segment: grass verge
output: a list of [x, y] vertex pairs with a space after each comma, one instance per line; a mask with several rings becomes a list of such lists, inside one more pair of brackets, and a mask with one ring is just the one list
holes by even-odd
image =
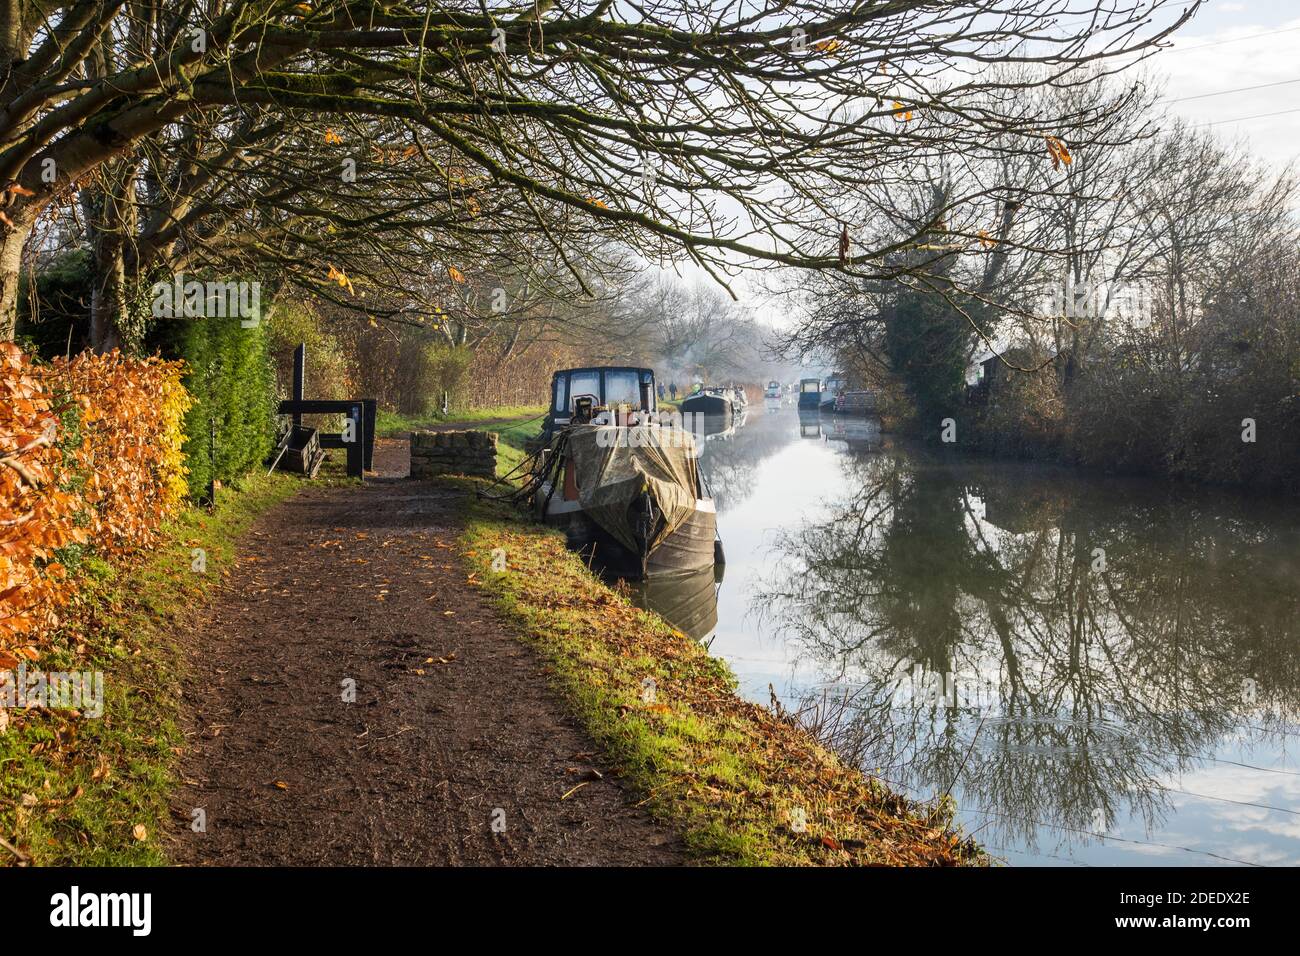
[[[0, 864], [91, 866], [160, 865], [166, 862], [160, 837], [169, 829], [168, 795], [175, 782], [176, 759], [181, 745], [179, 683], [185, 657], [177, 636], [234, 559], [239, 539], [258, 516], [302, 487], [298, 478], [256, 474], [221, 492], [215, 512], [188, 507], [165, 527], [161, 545], [126, 564], [112, 564], [93, 558], [81, 562], [81, 589], [58, 636], [36, 665], [43, 671], [101, 671], [104, 676], [104, 710], [99, 719], [59, 710], [11, 711], [9, 728], [0, 735], [0, 839]], [[196, 547], [206, 552], [206, 573], [191, 570]]]
[[[462, 539], [473, 582], [485, 589], [522, 635], [539, 647], [556, 687], [653, 816], [680, 831], [700, 863], [749, 865], [962, 865], [988, 862], [974, 841], [951, 830], [950, 817], [910, 802], [844, 764], [791, 720], [739, 698], [728, 666], [655, 615], [634, 607], [625, 597], [593, 576], [558, 534], [536, 525], [520, 525], [518, 515], [490, 502], [478, 502]], [[507, 571], [492, 572], [492, 551], [505, 549]]]
[[544, 415], [547, 409], [545, 405], [518, 405], [456, 410], [451, 411], [445, 416], [407, 416], [381, 409], [377, 413], [376, 434], [381, 437], [391, 437], [420, 428], [444, 424], [502, 419], [523, 419]]

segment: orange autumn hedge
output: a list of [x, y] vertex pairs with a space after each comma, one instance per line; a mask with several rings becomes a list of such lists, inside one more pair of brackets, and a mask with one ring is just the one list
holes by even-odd
[[19, 648], [31, 657], [43, 637], [59, 622], [59, 612], [73, 596], [72, 581], [59, 556], [84, 550], [113, 558], [153, 545], [162, 521], [177, 509], [185, 494], [182, 421], [191, 401], [180, 383], [184, 363], [130, 358], [115, 352], [104, 355], [85, 354], [38, 367], [13, 344], [0, 343], [0, 648]]

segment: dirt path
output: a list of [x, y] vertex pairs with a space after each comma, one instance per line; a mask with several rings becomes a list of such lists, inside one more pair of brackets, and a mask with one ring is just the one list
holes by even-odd
[[[547, 687], [541, 663], [530, 648], [508, 632], [472, 586], [452, 549], [464, 503], [458, 494], [423, 482], [380, 478], [360, 488], [307, 488], [258, 522], [204, 623], [188, 637], [194, 669], [184, 691], [190, 720], [182, 766], [186, 784], [174, 799], [173, 859], [181, 864], [601, 865], [674, 864], [685, 860], [681, 841], [635, 808]], [[193, 807], [206, 810], [207, 833], [190, 829]], [[356, 703], [343, 702], [343, 681], [355, 680]]]

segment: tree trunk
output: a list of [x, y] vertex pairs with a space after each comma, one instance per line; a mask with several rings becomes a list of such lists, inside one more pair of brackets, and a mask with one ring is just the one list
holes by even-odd
[[122, 346], [119, 324], [126, 307], [125, 264], [121, 241], [113, 241], [113, 237], [100, 234], [95, 242], [94, 255], [94, 282], [92, 287], [91, 304], [90, 342], [93, 349], [100, 354]]
[[126, 345], [139, 345], [139, 341], [123, 342], [132, 335], [122, 326], [128, 307], [126, 256], [127, 243], [134, 240], [138, 214], [135, 203], [134, 192], [139, 166], [138, 158], [130, 157], [110, 162], [102, 168], [99, 184], [82, 199], [92, 244], [94, 272], [92, 287], [90, 344], [100, 354]]
[[11, 342], [15, 340], [19, 289], [23, 251], [31, 231], [30, 225], [16, 219], [14, 228], [4, 231], [0, 238], [0, 342]]

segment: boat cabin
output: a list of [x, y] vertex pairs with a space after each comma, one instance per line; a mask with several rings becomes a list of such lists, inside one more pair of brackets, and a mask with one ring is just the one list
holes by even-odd
[[648, 368], [624, 366], [604, 366], [560, 370], [553, 374], [550, 406], [543, 428], [544, 438], [548, 441], [553, 432], [572, 423], [576, 415], [579, 420], [588, 420], [597, 410], [623, 407], [633, 412], [654, 413], [657, 409], [654, 371]]
[[806, 378], [800, 380], [798, 405], [799, 409], [816, 409], [820, 406], [822, 387], [820, 378]]

